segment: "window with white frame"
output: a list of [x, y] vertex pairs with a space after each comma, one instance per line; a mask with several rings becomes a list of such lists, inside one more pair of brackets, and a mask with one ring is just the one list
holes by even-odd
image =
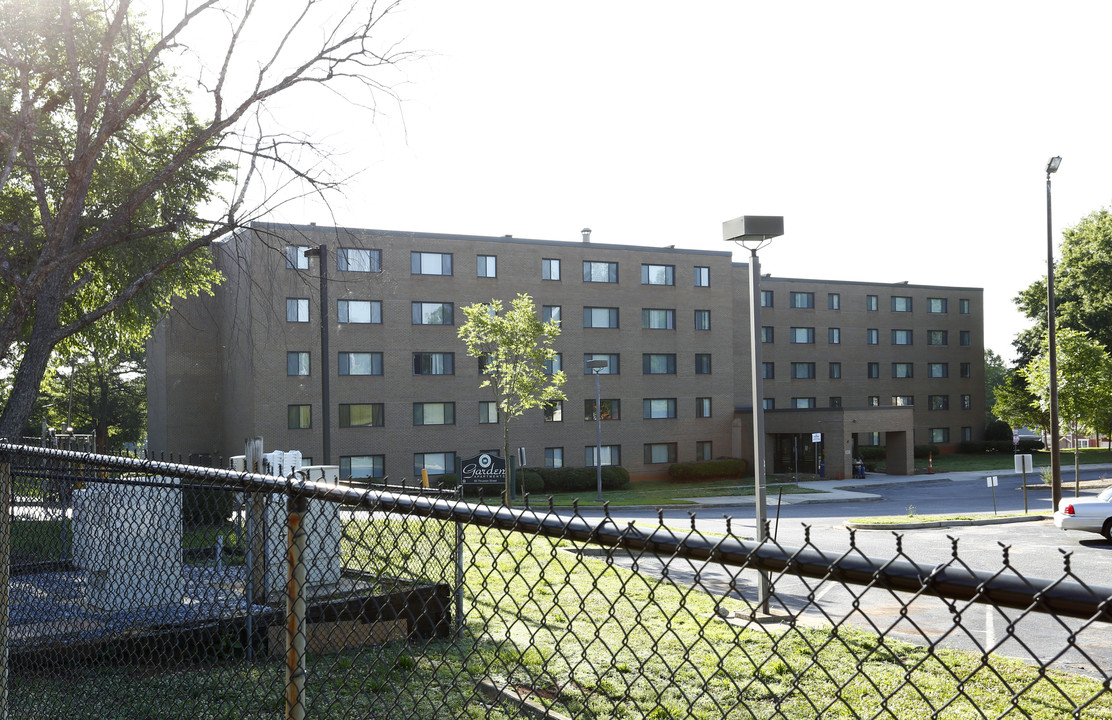
[[383, 354], [379, 352], [339, 352], [338, 357], [338, 376], [383, 376]]
[[453, 275], [453, 257], [451, 253], [411, 251], [411, 275], [426, 275], [449, 276]]
[[641, 283], [644, 285], [659, 285], [674, 286], [675, 282], [674, 278], [675, 268], [671, 265], [647, 264], [641, 264]]
[[343, 324], [382, 324], [382, 301], [358, 300], [337, 300], [337, 307], [338, 323]]
[[286, 302], [287, 310], [287, 322], [296, 323], [309, 323], [309, 300], [306, 298], [287, 298]]
[[337, 250], [337, 269], [340, 271], [369, 273], [381, 271], [381, 251], [376, 249], [342, 248]]

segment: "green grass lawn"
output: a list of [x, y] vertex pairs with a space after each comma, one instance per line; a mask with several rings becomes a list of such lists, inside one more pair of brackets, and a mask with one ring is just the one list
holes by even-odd
[[[700, 497], [732, 496], [741, 497], [754, 495], [753, 477], [729, 481], [717, 480], [695, 483], [678, 483], [663, 481], [636, 481], [624, 490], [603, 490], [603, 499], [612, 506], [667, 505], [697, 504]], [[596, 491], [590, 490], [571, 493], [553, 494], [553, 505], [560, 507], [569, 507], [577, 500], [580, 507], [596, 507], [602, 504], [596, 501]], [[813, 492], [792, 483], [770, 484], [767, 485], [769, 498], [781, 491], [785, 494], [795, 494]], [[548, 495], [535, 495], [530, 498], [531, 504], [547, 505]], [[519, 499], [517, 505], [523, 504], [523, 500]]]
[[[1014, 470], [1014, 461], [1011, 453], [984, 453], [980, 454], [936, 454], [933, 458], [934, 473], [985, 470]], [[1077, 451], [1080, 464], [1112, 464], [1112, 451], [1106, 448], [1088, 448]], [[1036, 469], [1042, 467], [1050, 467], [1050, 451], [1038, 451], [1032, 453], [1032, 460]], [[1074, 465], [1074, 450], [1063, 450], [1060, 454], [1060, 461], [1063, 469]], [[925, 472], [928, 467], [928, 458], [916, 458], [915, 463], [916, 470]], [[882, 462], [877, 469], [884, 468]]]

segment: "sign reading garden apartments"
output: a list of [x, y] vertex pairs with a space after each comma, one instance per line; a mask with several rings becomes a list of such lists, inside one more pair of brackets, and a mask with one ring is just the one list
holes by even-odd
[[483, 453], [479, 455], [461, 460], [461, 482], [465, 484], [470, 483], [499, 483], [504, 484], [506, 479], [506, 459], [487, 453]]

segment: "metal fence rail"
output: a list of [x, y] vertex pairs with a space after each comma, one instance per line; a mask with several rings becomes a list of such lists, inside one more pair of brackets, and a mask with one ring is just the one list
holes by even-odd
[[[884, 560], [866, 556], [853, 545], [844, 553], [750, 541], [731, 531], [717, 537], [664, 525], [641, 527], [540, 506], [520, 510], [463, 501], [431, 491], [347, 487], [326, 482], [0, 444], [0, 481], [10, 484], [5, 499], [49, 481], [64, 490], [49, 514], [32, 504], [9, 506], [0, 542], [7, 662], [2, 693], [8, 716], [34, 718], [519, 718], [1091, 717], [1112, 719], [1112, 648], [1107, 638], [1112, 588], [1085, 585], [1065, 565], [1061, 576], [1049, 581], [1023, 577], [1004, 553], [994, 572], [973, 568], [954, 547], [948, 557], [916, 562], [901, 550]], [[757, 572], [771, 577], [771, 615], [757, 613]], [[264, 497], [265, 517], [248, 528], [248, 497]]]

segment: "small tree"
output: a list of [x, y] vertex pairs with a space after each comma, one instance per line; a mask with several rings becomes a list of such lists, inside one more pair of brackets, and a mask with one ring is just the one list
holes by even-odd
[[[566, 380], [565, 372], [551, 366], [557, 355], [551, 344], [560, 335], [560, 327], [556, 321], [542, 322], [538, 317], [533, 300], [529, 294], [519, 294], [504, 314], [501, 300], [493, 300], [489, 303], [477, 303], [461, 308], [467, 320], [457, 334], [467, 347], [467, 355], [480, 359], [485, 377], [479, 387], [492, 387], [503, 428], [503, 451], [508, 463], [510, 445], [509, 438], [511, 420], [530, 409], [542, 407], [567, 398], [560, 388]], [[506, 502], [510, 497], [510, 479], [507, 471], [506, 484]]]

